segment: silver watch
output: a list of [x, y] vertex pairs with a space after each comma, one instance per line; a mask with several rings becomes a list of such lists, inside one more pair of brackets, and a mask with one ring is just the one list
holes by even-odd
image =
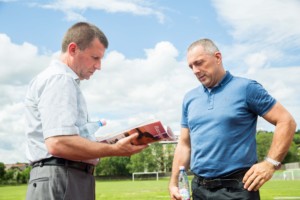
[[269, 162], [270, 163], [274, 166], [275, 170], [277, 170], [281, 168], [281, 162], [279, 162], [269, 157], [265, 157], [265, 161]]

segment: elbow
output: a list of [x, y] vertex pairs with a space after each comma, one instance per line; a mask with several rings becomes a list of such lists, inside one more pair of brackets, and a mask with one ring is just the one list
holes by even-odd
[[292, 117], [291, 117], [289, 125], [291, 129], [291, 131], [292, 129], [294, 133], [295, 133], [297, 125], [297, 124], [294, 118]]
[[56, 157], [62, 157], [62, 151], [60, 150], [61, 142], [59, 139], [60, 138], [54, 137], [49, 137], [51, 138], [47, 138], [45, 141], [46, 146], [48, 153]]

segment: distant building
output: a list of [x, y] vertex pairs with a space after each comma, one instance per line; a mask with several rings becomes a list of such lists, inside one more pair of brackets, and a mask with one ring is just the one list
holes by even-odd
[[5, 170], [14, 169], [18, 169], [19, 171], [23, 171], [25, 168], [29, 166], [29, 164], [27, 163], [17, 163], [15, 164], [5, 164]]
[[300, 162], [295, 162], [293, 163], [288, 163], [284, 164], [286, 170], [296, 169], [300, 169]]

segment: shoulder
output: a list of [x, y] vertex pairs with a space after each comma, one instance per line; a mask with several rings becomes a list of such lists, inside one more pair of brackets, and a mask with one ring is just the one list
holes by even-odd
[[73, 87], [77, 84], [76, 83], [74, 75], [70, 74], [67, 67], [63, 66], [63, 65], [56, 62], [57, 61], [52, 61], [49, 66], [34, 78], [32, 80], [29, 85], [29, 90], [32, 91], [38, 92], [38, 94], [42, 93], [44, 90], [48, 88], [48, 89], [53, 88], [51, 89], [60, 88], [66, 88]]
[[185, 94], [184, 99], [186, 99], [184, 100], [189, 99], [202, 94], [204, 91], [204, 87], [201, 85], [197, 87], [190, 90]]
[[259, 84], [258, 82], [252, 79], [247, 78], [245, 77], [237, 76], [233, 76], [233, 77], [232, 81], [236, 83], [238, 83], [243, 86], [247, 86], [251, 84]]

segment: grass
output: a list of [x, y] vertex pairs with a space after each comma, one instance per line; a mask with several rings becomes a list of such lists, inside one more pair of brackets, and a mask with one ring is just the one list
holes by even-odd
[[[169, 198], [168, 192], [167, 188], [169, 179], [161, 179], [158, 181], [154, 180], [140, 181], [136, 181], [132, 182], [131, 180], [113, 181], [97, 181], [96, 186], [96, 199], [99, 200], [105, 199], [116, 200], [132, 200], [136, 199], [141, 200], [151, 200], [155, 199], [160, 200], [168, 200]], [[260, 190], [261, 198], [262, 200], [266, 200], [281, 199], [278, 197], [296, 197], [296, 196], [300, 198], [300, 180], [292, 181], [271, 180], [264, 185]], [[19, 186], [0, 186], [0, 200], [25, 200], [26, 191], [27, 185], [23, 185]]]

